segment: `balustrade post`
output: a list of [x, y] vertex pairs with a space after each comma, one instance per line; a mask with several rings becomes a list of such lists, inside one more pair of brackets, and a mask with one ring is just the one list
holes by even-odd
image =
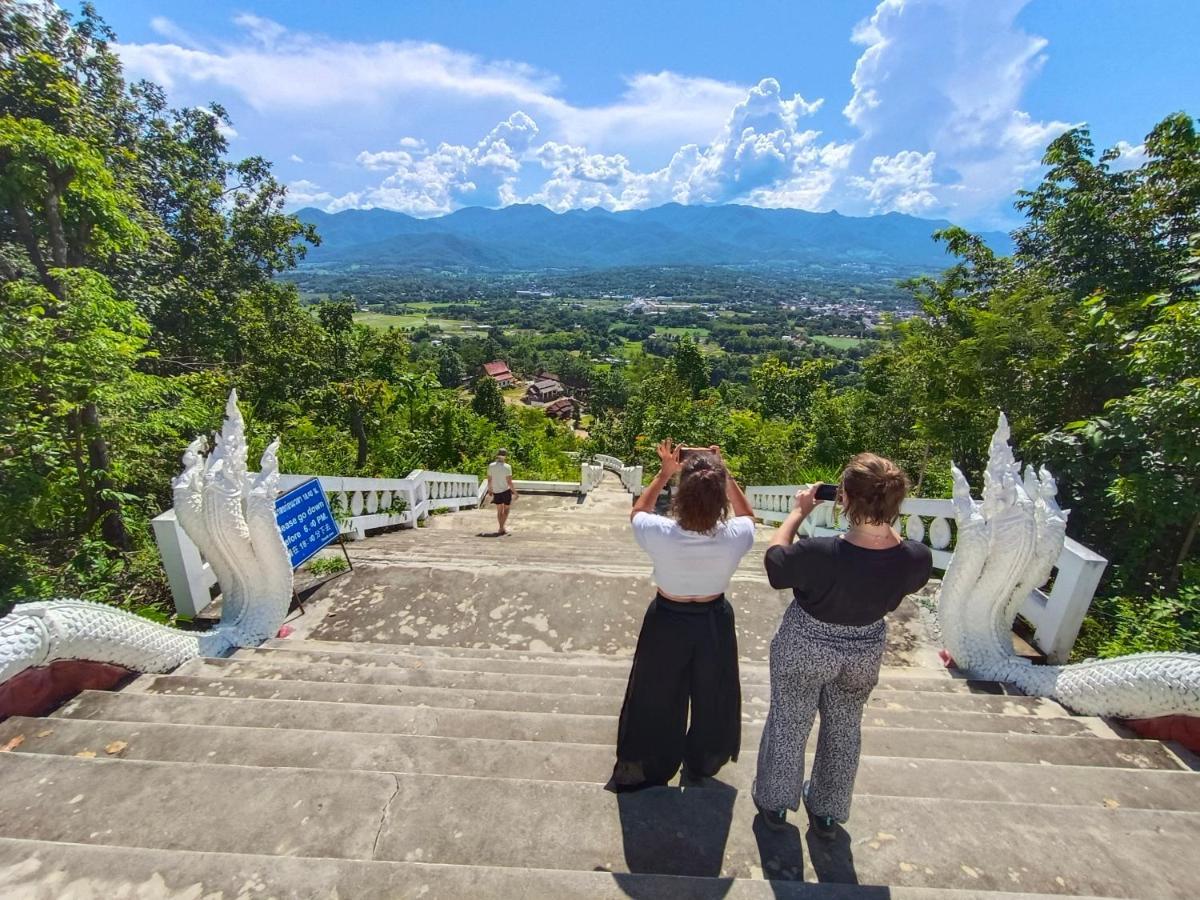
[[1046, 654], [1048, 662], [1055, 664], [1066, 663], [1100, 580], [1107, 565], [1107, 560], [1087, 548], [1068, 538], [1057, 564], [1057, 574], [1034, 635], [1036, 645]]

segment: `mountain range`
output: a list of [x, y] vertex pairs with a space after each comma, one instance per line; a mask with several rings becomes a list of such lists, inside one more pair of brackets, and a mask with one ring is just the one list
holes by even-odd
[[[494, 210], [471, 206], [438, 218], [421, 219], [385, 209], [348, 210], [332, 214], [308, 207], [295, 214], [304, 222], [314, 224], [323, 241], [320, 247], [311, 249], [303, 266], [312, 269], [531, 271], [549, 269], [600, 269], [633, 266], [684, 265], [722, 265], [752, 267], [866, 265], [883, 268], [939, 270], [951, 264], [942, 244], [932, 240], [933, 231], [950, 226], [948, 221], [923, 219], [897, 213], [863, 217], [789, 209], [768, 209], [737, 205], [707, 206], [666, 205], [650, 209], [611, 212], [597, 208], [556, 213], [542, 206], [517, 204]], [[1011, 253], [1011, 239], [1004, 233], [994, 232], [981, 235], [998, 254]]]

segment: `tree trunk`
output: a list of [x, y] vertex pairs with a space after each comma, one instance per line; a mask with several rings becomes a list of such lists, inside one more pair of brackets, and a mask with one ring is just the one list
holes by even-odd
[[913, 488], [913, 496], [917, 497], [921, 496], [921, 489], [927, 469], [931, 451], [931, 445], [927, 442], [925, 443], [923, 455], [916, 482]]
[[362, 409], [355, 403], [351, 410], [351, 431], [357, 442], [357, 455], [355, 468], [360, 469], [364, 467], [367, 459], [368, 450], [367, 433], [364, 425]]
[[112, 549], [126, 553], [131, 547], [128, 532], [125, 525], [120, 501], [111, 495], [115, 488], [110, 475], [110, 463], [108, 447], [102, 431], [98, 410], [94, 402], [88, 402], [80, 410], [81, 422], [86, 438], [89, 465], [91, 472], [91, 492], [88, 498], [91, 522], [100, 521], [102, 536]]
[[1189, 556], [1200, 525], [1200, 510], [1196, 511], [1188, 529], [1173, 567], [1168, 577], [1167, 584], [1167, 592], [1173, 592], [1178, 585], [1181, 577], [1183, 566]]

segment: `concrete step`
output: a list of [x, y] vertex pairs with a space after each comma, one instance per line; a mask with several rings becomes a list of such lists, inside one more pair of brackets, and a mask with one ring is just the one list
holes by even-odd
[[[235, 678], [223, 671], [210, 669], [197, 675], [146, 676], [130, 686], [129, 690], [172, 694], [253, 696], [273, 699], [320, 700], [399, 705], [540, 712], [559, 712], [583, 715], [612, 715], [619, 710], [619, 701], [607, 696], [530, 693], [417, 686], [360, 684], [338, 681], [311, 681], [271, 678], [267, 679]], [[1027, 698], [921, 691], [881, 690], [874, 693], [868, 702], [868, 709], [982, 712], [1004, 715], [1052, 716], [1053, 705], [1029, 707], [1035, 700]], [[766, 714], [768, 695], [764, 686], [744, 686], [744, 712], [747, 718], [762, 718]]]
[[[535, 652], [467, 647], [379, 644], [372, 642], [309, 641], [286, 638], [269, 640], [259, 647], [235, 650], [234, 657], [257, 655], [269, 656], [285, 652], [311, 661], [366, 665], [385, 665], [523, 674], [563, 674], [602, 677], [626, 677], [632, 660], [632, 654], [604, 655], [592, 653]], [[941, 681], [962, 681], [943, 669], [884, 666], [881, 670], [881, 680], [895, 676], [916, 677]], [[738, 662], [743, 681], [768, 683], [770, 667], [764, 662], [745, 659]]]
[[[515, 684], [533, 684], [541, 677], [546, 685], [586, 684], [600, 693], [622, 692], [630, 670], [631, 658], [626, 657], [616, 664], [596, 664], [573, 660], [565, 661], [489, 659], [466, 659], [390, 653], [386, 654], [335, 650], [327, 651], [306, 648], [297, 651], [269, 648], [238, 650], [228, 659], [255, 664], [310, 665], [330, 665], [366, 671], [414, 671], [485, 676]], [[878, 690], [922, 691], [1001, 695], [1006, 693], [1005, 687], [997, 683], [954, 678], [920, 668], [886, 667], [881, 670]], [[739, 662], [739, 679], [743, 685], [766, 687], [769, 683], [769, 670], [765, 665]]]
[[8, 752], [0, 755], [0, 837], [116, 846], [501, 867], [750, 878], [762, 876], [970, 890], [1007, 890], [1151, 897], [1188, 897], [1195, 888], [1193, 854], [1200, 837], [1200, 815], [1172, 811], [1043, 806], [859, 795], [848, 832], [832, 842], [809, 841], [807, 854], [796, 827], [775, 835], [755, 828], [754, 810], [745, 791], [662, 789], [615, 797], [596, 785], [424, 775], [410, 775], [72, 758]]
[[356, 900], [457, 900], [468, 897], [493, 898], [523, 897], [532, 900], [669, 900], [772, 900], [973, 900], [1043, 900], [1054, 895], [943, 890], [931, 888], [884, 888], [869, 886], [554, 870], [286, 857], [71, 844], [0, 838], [0, 900], [83, 900], [134, 897], [145, 900], [236, 897], [242, 900], [296, 900], [300, 898], [352, 897]]
[[[624, 680], [564, 676], [500, 674], [424, 669], [350, 666], [248, 658], [239, 659], [195, 658], [177, 669], [180, 675], [199, 677], [255, 679], [271, 682], [278, 680], [429, 687], [457, 690], [472, 693], [485, 691], [527, 694], [580, 694], [609, 699], [609, 715], [618, 715], [625, 688]], [[968, 711], [913, 710], [878, 704], [870, 709], [865, 721], [878, 726], [1074, 736], [1093, 736], [1104, 732], [1103, 723], [1083, 717], [1055, 717]], [[743, 706], [748, 718], [760, 721], [766, 716], [769, 689], [759, 685], [752, 699]]]
[[[13, 752], [69, 756], [88, 751], [103, 757], [109, 747], [122, 759], [204, 763], [233, 763], [244, 766], [309, 768], [477, 776], [604, 784], [612, 771], [613, 749], [606, 746], [409, 735], [352, 733], [267, 728], [15, 717], [0, 725], [0, 746], [14, 738], [23, 738]], [[1200, 811], [1200, 777], [1185, 771], [1114, 769], [1059, 765], [865, 756], [855, 785], [861, 794], [1023, 803]], [[749, 791], [758, 754], [750, 751], [721, 771], [718, 782]]]
[[[337, 664], [524, 674], [564, 674], [623, 679], [628, 677], [632, 656], [602, 656], [595, 654], [493, 650], [478, 648], [440, 647], [284, 639], [273, 639], [256, 648], [239, 650], [232, 654], [233, 658], [271, 658], [286, 650], [288, 659]], [[883, 666], [880, 671], [880, 683], [876, 689], [917, 690], [966, 693], [976, 695], [1007, 695], [1016, 706], [1024, 706], [1033, 714], [1067, 714], [1060, 705], [1044, 699], [1027, 697], [1001, 683], [973, 680], [954, 676], [947, 669], [915, 666]], [[743, 685], [769, 685], [769, 668], [766, 664], [749, 660], [739, 660], [739, 675]]]
[[[112, 721], [202, 724], [389, 734], [420, 734], [459, 738], [483, 738], [613, 746], [616, 736], [617, 717], [380, 705], [322, 701], [240, 698], [226, 688], [227, 696], [193, 696], [146, 693], [85, 691], [55, 713], [55, 718], [92, 719]], [[867, 722], [863, 729], [864, 754], [916, 758], [966, 759], [1147, 769], [1179, 769], [1179, 763], [1158, 741], [1128, 740], [879, 727]], [[750, 725], [743, 728], [743, 750], [756, 750], [762, 726]]]
[[[372, 639], [363, 641], [289, 638], [268, 639], [258, 649], [339, 655], [349, 658], [379, 656], [438, 660], [425, 664], [437, 667], [463, 668], [475, 671], [511, 671], [538, 672], [539, 668], [523, 668], [522, 663], [566, 663], [583, 666], [587, 672], [603, 675], [605, 670], [617, 669], [623, 678], [628, 672], [633, 652], [609, 654], [592, 651], [532, 650], [497, 647], [481, 643], [472, 646], [387, 643]], [[881, 680], [886, 681], [893, 676], [930, 679], [945, 682], [978, 692], [1001, 693], [1005, 687], [994, 682], [971, 681], [941, 666], [931, 667], [910, 664], [901, 666], [884, 665], [881, 669]], [[769, 671], [767, 662], [743, 657], [738, 663], [744, 680], [767, 682]], [[515, 669], [492, 665], [492, 663], [517, 662]], [[464, 660], [451, 665], [448, 660]]]

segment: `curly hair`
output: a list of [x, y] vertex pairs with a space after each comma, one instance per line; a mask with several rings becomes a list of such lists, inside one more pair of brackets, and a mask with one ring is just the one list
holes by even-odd
[[726, 467], [717, 456], [709, 452], [692, 452], [685, 457], [680, 473], [678, 486], [673, 501], [673, 513], [680, 526], [685, 530], [706, 534], [711, 532], [729, 515], [729, 504], [726, 493], [728, 473]]
[[851, 524], [892, 524], [899, 515], [901, 505], [910, 487], [909, 479], [900, 467], [890, 460], [871, 453], [860, 453], [851, 459], [841, 474], [840, 487], [842, 505]]

